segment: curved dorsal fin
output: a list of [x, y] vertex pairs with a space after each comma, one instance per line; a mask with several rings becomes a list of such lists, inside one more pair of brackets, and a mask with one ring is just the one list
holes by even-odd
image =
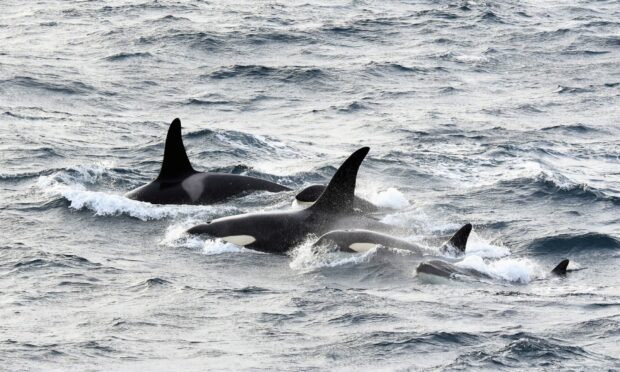
[[566, 275], [567, 271], [567, 267], [569, 263], [569, 259], [565, 259], [559, 263], [551, 272], [556, 275]]
[[355, 191], [356, 179], [359, 167], [369, 151], [369, 147], [363, 147], [353, 153], [339, 168], [319, 198], [310, 208], [313, 211], [331, 212], [348, 211], [353, 210], [354, 192]]
[[456, 249], [456, 254], [459, 255], [465, 253], [468, 238], [472, 230], [472, 225], [469, 223], [467, 223], [456, 232], [450, 239], [450, 240], [443, 245], [440, 250], [444, 253], [451, 251], [454, 252], [454, 249]]
[[181, 132], [181, 120], [177, 118], [172, 121], [167, 134], [165, 145], [164, 155], [161, 169], [157, 180], [166, 180], [179, 178], [195, 172], [187, 156], [183, 142]]

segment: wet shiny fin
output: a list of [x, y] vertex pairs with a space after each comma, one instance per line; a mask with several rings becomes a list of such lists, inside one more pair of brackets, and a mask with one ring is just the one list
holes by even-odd
[[451, 237], [449, 241], [442, 246], [441, 250], [445, 252], [447, 250], [451, 247], [456, 248], [460, 253], [464, 253], [466, 249], [468, 238], [472, 230], [472, 226], [469, 222], [461, 228]]
[[369, 151], [369, 147], [363, 147], [353, 153], [339, 168], [319, 198], [310, 208], [311, 211], [330, 212], [349, 212], [353, 210], [354, 193], [355, 189], [357, 175], [359, 167]]
[[166, 139], [163, 162], [161, 169], [157, 180], [173, 180], [185, 177], [196, 172], [191, 165], [186, 153], [181, 134], [181, 121], [177, 118], [171, 122]]
[[559, 263], [551, 272], [556, 275], [563, 276], [561, 275], [566, 275], [567, 272], [567, 268], [570, 261], [567, 259], [565, 259]]

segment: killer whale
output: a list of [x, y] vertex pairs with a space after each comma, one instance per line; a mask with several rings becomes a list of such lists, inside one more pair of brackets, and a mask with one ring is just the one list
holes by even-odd
[[357, 226], [375, 229], [389, 228], [389, 226], [355, 213], [353, 208], [354, 202], [354, 192], [358, 170], [369, 150], [368, 146], [359, 149], [349, 156], [336, 172], [322, 194], [312, 206], [301, 210], [251, 213], [221, 218], [190, 228], [186, 233], [205, 235], [256, 250], [265, 252], [283, 254], [306, 239], [309, 234], [321, 235], [332, 230]]
[[[325, 185], [310, 185], [304, 189], [296, 195], [295, 199], [298, 204], [302, 206], [309, 205], [315, 202], [320, 196], [324, 191], [326, 187]], [[353, 206], [354, 210], [364, 213], [373, 213], [378, 211], [379, 209], [376, 205], [364, 199], [354, 195], [354, 199]]]
[[184, 146], [181, 133], [181, 121], [177, 118], [171, 122], [166, 138], [164, 155], [160, 172], [157, 178], [151, 182], [128, 192], [124, 195], [130, 199], [157, 204], [189, 204], [202, 205], [216, 203], [233, 196], [247, 192], [258, 191], [278, 192], [291, 190], [287, 187], [269, 181], [253, 177], [223, 173], [197, 172], [191, 165]]
[[[390, 235], [374, 231], [364, 230], [335, 230], [322, 235], [314, 244], [314, 246], [333, 243], [339, 251], [348, 252], [364, 252], [379, 246], [390, 248], [396, 248], [408, 250], [422, 254], [429, 251], [418, 245], [402, 239], [396, 238]], [[451, 253], [457, 256], [464, 255], [468, 238], [472, 230], [472, 225], [468, 223], [462, 227], [439, 249], [442, 254]]]
[[[452, 279], [457, 278], [460, 276], [471, 277], [481, 279], [494, 279], [492, 276], [484, 272], [471, 268], [461, 267], [451, 263], [441, 260], [432, 260], [420, 263], [416, 269], [417, 273]], [[562, 276], [566, 275], [568, 265], [570, 261], [568, 259], [564, 259], [559, 264], [555, 266], [551, 273], [557, 276]]]

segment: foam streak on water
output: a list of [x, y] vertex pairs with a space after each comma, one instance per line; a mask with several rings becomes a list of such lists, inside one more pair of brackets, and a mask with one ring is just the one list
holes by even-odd
[[[360, 1], [212, 2], [198, 1], [0, 1], [0, 319], [0, 369], [13, 371], [52, 370], [252, 370], [528, 370], [618, 370], [620, 335], [620, 139], [619, 114], [620, 6], [617, 1], [434, 1], [378, 2]], [[295, 188], [327, 182], [347, 155], [363, 145], [372, 147], [359, 172], [357, 194], [382, 208], [374, 217], [394, 227], [400, 237], [423, 247], [425, 255], [385, 247], [353, 254], [312, 247], [312, 236], [286, 255], [263, 254], [204, 236], [190, 238], [184, 232], [193, 225], [232, 214], [290, 208], [295, 192], [252, 194], [211, 206], [159, 206], [125, 199], [124, 193], [153, 179], [159, 173], [168, 123], [181, 117], [186, 147], [194, 169], [257, 176]], [[421, 280], [414, 269], [426, 259], [444, 259], [485, 274], [484, 279]], [[468, 221], [475, 227], [462, 260], [440, 254], [443, 242]], [[551, 269], [564, 258], [572, 260], [567, 277], [551, 276]]]

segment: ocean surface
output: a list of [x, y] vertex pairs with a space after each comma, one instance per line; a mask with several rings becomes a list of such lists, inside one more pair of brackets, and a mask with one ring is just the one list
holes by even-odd
[[[5, 371], [216, 370], [498, 370], [523, 369], [620, 370], [620, 3], [616, 1], [283, 1], [0, 1], [0, 369]], [[431, 280], [415, 275], [420, 258], [399, 250], [378, 249], [356, 254], [310, 250], [312, 237], [285, 256], [262, 254], [217, 241], [186, 237], [184, 229], [213, 218], [251, 211], [290, 209], [296, 192], [252, 194], [212, 206], [157, 206], [125, 199], [124, 193], [157, 177], [168, 124], [181, 117], [187, 151], [195, 169], [259, 176], [297, 189], [328, 181], [342, 161], [360, 146], [372, 147], [359, 172], [357, 193], [382, 207], [376, 218], [407, 230], [405, 239], [435, 249], [465, 222], [475, 225], [462, 265], [484, 271], [493, 279]], [[550, 270], [564, 257], [571, 260], [567, 277], [551, 277]]]

